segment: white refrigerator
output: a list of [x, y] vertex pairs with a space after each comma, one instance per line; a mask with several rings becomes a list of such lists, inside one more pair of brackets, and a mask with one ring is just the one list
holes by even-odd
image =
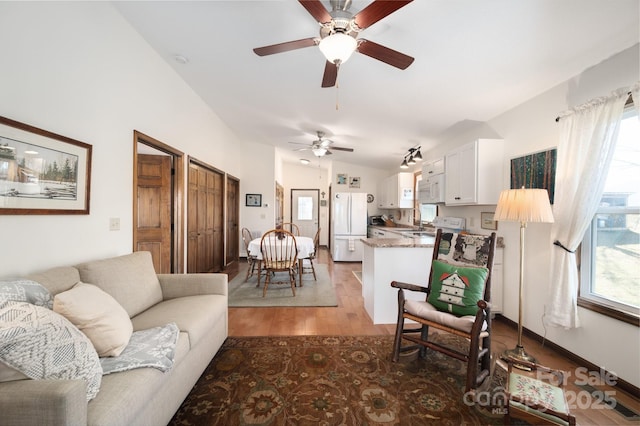
[[356, 261], [361, 262], [363, 259], [363, 244], [361, 239], [367, 237], [367, 193], [334, 193], [332, 203], [332, 222], [330, 239], [331, 253], [333, 261]]

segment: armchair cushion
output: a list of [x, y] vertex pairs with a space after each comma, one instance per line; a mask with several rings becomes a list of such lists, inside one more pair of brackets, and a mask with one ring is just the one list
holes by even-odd
[[432, 263], [432, 279], [430, 285], [431, 290], [428, 297], [427, 301], [437, 309], [441, 311], [448, 312], [459, 316], [468, 315], [475, 315], [478, 309], [477, 302], [483, 298], [485, 285], [488, 274], [488, 269], [483, 267], [469, 267], [449, 264], [435, 259]]
[[[405, 311], [410, 314], [424, 319], [430, 321], [438, 323], [443, 325], [466, 333], [470, 333], [476, 317], [472, 315], [458, 316], [437, 310], [434, 306], [427, 302], [414, 300], [405, 300]], [[482, 327], [482, 331], [486, 330], [487, 325], [485, 320]]]

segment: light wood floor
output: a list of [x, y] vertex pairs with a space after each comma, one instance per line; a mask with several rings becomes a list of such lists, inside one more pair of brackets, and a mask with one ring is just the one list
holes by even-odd
[[[361, 270], [361, 263], [333, 262], [327, 250], [321, 249], [316, 263], [327, 263], [338, 300], [338, 307], [276, 308], [229, 308], [229, 336], [304, 335], [373, 335], [394, 334], [396, 325], [373, 325], [364, 308], [360, 284], [352, 272]], [[567, 389], [569, 397], [574, 399], [576, 409], [571, 409], [579, 425], [640, 425], [640, 416], [630, 419], [600, 403], [582, 388], [575, 385], [574, 380], [570, 380]], [[527, 352], [536, 358], [539, 363], [571, 373], [571, 377], [575, 378], [576, 370], [580, 366], [538, 342], [523, 336], [523, 344]], [[514, 348], [517, 342], [517, 330], [505, 322], [497, 320], [493, 322], [492, 343], [493, 354], [499, 354], [506, 349]], [[640, 400], [620, 390], [603, 384], [595, 386], [598, 390], [611, 391], [616, 402], [640, 414]], [[237, 273], [237, 266], [228, 270], [230, 281]]]

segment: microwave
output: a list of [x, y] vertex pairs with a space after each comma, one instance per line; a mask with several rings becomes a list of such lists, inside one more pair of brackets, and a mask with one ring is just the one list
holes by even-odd
[[444, 173], [425, 177], [423, 174], [423, 178], [419, 183], [419, 202], [423, 204], [436, 204], [445, 202], [445, 175]]

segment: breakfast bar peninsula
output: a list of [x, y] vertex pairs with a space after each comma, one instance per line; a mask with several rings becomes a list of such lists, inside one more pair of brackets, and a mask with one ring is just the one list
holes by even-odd
[[[394, 280], [426, 286], [428, 281], [435, 239], [433, 236], [425, 236], [403, 237], [397, 238], [370, 238], [362, 239], [364, 246], [362, 269], [362, 293], [364, 300], [365, 309], [375, 324], [395, 324], [397, 320], [397, 289], [392, 288], [390, 284]], [[423, 301], [426, 294], [415, 292], [406, 292], [405, 297]]]

